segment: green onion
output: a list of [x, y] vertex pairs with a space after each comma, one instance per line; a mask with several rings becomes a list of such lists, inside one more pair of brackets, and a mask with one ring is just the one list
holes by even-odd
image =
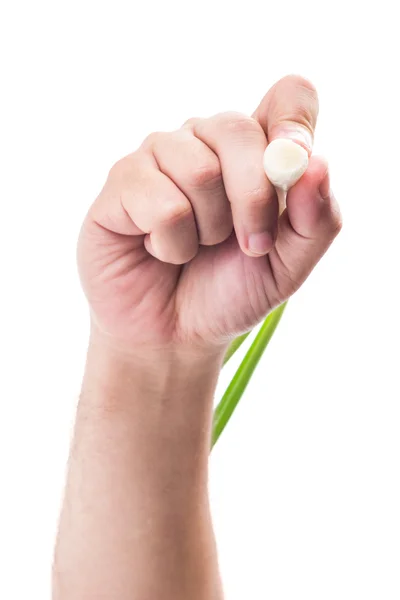
[[239, 336], [232, 341], [225, 355], [223, 365], [224, 366], [238, 349], [242, 344], [251, 332], [252, 331], [250, 331], [240, 336]]
[[[229, 421], [245, 390], [257, 365], [263, 354], [281, 318], [287, 303], [287, 301], [278, 307], [267, 316], [250, 348], [244, 358], [214, 412], [212, 436], [212, 448], [214, 446]], [[232, 343], [227, 352], [224, 362], [224, 365], [236, 350], [241, 345], [248, 334], [243, 335], [245, 336], [240, 336]]]

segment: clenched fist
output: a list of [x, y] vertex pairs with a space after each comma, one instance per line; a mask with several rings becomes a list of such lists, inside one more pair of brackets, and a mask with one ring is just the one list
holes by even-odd
[[183, 346], [215, 347], [227, 344], [232, 338], [256, 325], [266, 314], [296, 291], [325, 252], [341, 227], [340, 213], [330, 189], [328, 168], [323, 160], [312, 156], [306, 173], [288, 193], [286, 210], [279, 216], [277, 194], [263, 171], [263, 154], [269, 141], [279, 137], [289, 137], [305, 147], [310, 155], [318, 110], [317, 92], [309, 82], [297, 76], [290, 76], [281, 80], [270, 89], [252, 116], [229, 112], [205, 119], [191, 118], [178, 131], [151, 134], [137, 150], [114, 165], [102, 190], [88, 212], [82, 228], [78, 246], [78, 256], [81, 279], [91, 308], [93, 326], [120, 347], [139, 350]]

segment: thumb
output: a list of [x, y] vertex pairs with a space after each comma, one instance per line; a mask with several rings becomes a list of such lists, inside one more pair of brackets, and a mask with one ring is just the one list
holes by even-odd
[[266, 134], [268, 143], [277, 138], [288, 138], [292, 139], [301, 145], [311, 154], [319, 107], [317, 92], [313, 84], [303, 77], [296, 75], [289, 75], [278, 81], [268, 92], [264, 97], [252, 116], [259, 122]]
[[335, 198], [331, 190], [327, 163], [321, 157], [311, 157], [307, 171], [303, 176], [289, 191], [287, 197], [287, 207], [280, 220], [278, 236], [275, 246], [268, 255], [278, 295], [277, 303], [282, 302], [297, 290], [329, 247], [341, 228], [342, 222], [340, 211]]

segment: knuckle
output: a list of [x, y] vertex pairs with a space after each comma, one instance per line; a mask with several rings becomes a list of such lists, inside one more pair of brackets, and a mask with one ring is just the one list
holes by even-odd
[[338, 203], [331, 189], [324, 199], [325, 203], [325, 225], [333, 238], [335, 238], [340, 232], [343, 226], [343, 220], [341, 211]]
[[334, 236], [335, 237], [339, 234], [343, 227], [343, 220], [342, 215], [338, 207], [335, 207], [332, 211], [332, 216], [331, 220], [332, 232]]
[[309, 79], [297, 74], [287, 75], [287, 79], [289, 79], [292, 85], [301, 90], [304, 90], [308, 95], [313, 96], [317, 98], [318, 94], [315, 86]]
[[261, 127], [257, 121], [251, 117], [247, 116], [240, 113], [231, 111], [232, 112], [227, 112], [220, 115], [220, 120], [221, 124], [229, 133], [238, 134], [250, 134], [259, 133]]
[[205, 160], [194, 168], [189, 175], [189, 182], [191, 186], [198, 188], [209, 187], [220, 184], [222, 176], [219, 162], [218, 160], [207, 159], [209, 160]]
[[201, 120], [202, 119], [195, 117], [194, 117], [187, 119], [182, 125], [181, 127], [184, 128], [191, 128], [197, 125]]
[[139, 149], [116, 161], [109, 171], [108, 176], [108, 180], [114, 184], [112, 185], [127, 186], [132, 179], [132, 175], [136, 177], [143, 171], [143, 154], [140, 149]]
[[268, 202], [270, 195], [268, 189], [264, 187], [258, 187], [248, 190], [245, 194], [245, 199], [246, 205], [252, 208], [264, 208]]
[[142, 143], [142, 147], [146, 149], [148, 148], [152, 148], [159, 142], [164, 139], [166, 135], [169, 135], [165, 132], [160, 131], [156, 131], [151, 133], [144, 139]]
[[172, 225], [182, 220], [186, 219], [190, 216], [192, 212], [191, 205], [187, 202], [181, 202], [177, 201], [175, 202], [165, 203], [160, 210], [158, 216], [158, 220], [160, 224], [165, 226]]
[[112, 166], [109, 171], [109, 179], [114, 179], [118, 180], [122, 179], [125, 175], [128, 169], [128, 164], [129, 160], [128, 157], [123, 157], [115, 162]]

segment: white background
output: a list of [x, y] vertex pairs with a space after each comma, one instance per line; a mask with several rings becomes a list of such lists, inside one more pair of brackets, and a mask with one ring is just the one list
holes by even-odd
[[[1, 78], [0, 87], [0, 200], [1, 204], [0, 419], [1, 502], [0, 521], [0, 597], [9, 600], [50, 599], [49, 578], [52, 550], [75, 404], [79, 392], [88, 332], [88, 316], [75, 269], [75, 242], [82, 218], [114, 162], [137, 147], [148, 132], [175, 128], [192, 116], [207, 116], [226, 109], [251, 113], [271, 84], [286, 73], [296, 72], [312, 79], [320, 91], [321, 110], [315, 149], [330, 159], [333, 189], [342, 206], [345, 227], [333, 247], [291, 303], [241, 405], [211, 458], [212, 503], [227, 600], [400, 599], [400, 510], [399, 257], [399, 190], [396, 181], [400, 171], [399, 71], [395, 56], [399, 49], [396, 2], [223, 2], [76, 1], [3, 2], [0, 11]], [[219, 396], [236, 368], [239, 356], [221, 376]]]

